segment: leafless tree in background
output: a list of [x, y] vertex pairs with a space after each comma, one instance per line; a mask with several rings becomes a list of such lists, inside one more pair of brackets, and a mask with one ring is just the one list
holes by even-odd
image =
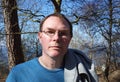
[[3, 11], [4, 17], [5, 28], [6, 34], [6, 42], [7, 40], [6, 44], [7, 42], [8, 54], [9, 70], [14, 66], [17, 64], [24, 62], [24, 57], [21, 44], [21, 39], [20, 30], [18, 22], [17, 7], [17, 5], [16, 0], [2, 0]]

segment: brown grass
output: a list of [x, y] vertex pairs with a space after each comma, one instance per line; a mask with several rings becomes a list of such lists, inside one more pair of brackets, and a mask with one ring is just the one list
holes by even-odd
[[2, 66], [0, 66], [0, 82], [5, 82], [5, 80], [8, 74], [8, 69], [6, 67]]

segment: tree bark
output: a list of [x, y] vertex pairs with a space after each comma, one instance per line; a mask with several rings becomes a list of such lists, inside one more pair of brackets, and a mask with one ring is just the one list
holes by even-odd
[[8, 56], [9, 70], [14, 66], [20, 63], [24, 62], [24, 57], [22, 49], [21, 41], [21, 37], [20, 30], [18, 22], [17, 7], [17, 5], [16, 0], [2, 0], [3, 11], [4, 17], [5, 28], [6, 34], [6, 42], [8, 50]]
[[61, 6], [62, 0], [51, 0], [55, 8], [54, 12], [56, 13], [60, 13], [61, 11]]

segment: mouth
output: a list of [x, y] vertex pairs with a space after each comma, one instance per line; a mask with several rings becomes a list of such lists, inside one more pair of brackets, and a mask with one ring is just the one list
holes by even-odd
[[59, 46], [50, 46], [50, 48], [55, 49], [61, 49], [63, 47]]

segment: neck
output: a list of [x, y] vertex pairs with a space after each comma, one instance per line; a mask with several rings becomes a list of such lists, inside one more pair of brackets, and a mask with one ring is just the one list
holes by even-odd
[[63, 58], [65, 57], [50, 58], [52, 57], [45, 57], [43, 54], [40, 58], [39, 56], [39, 61], [42, 66], [46, 68], [51, 70], [54, 69], [62, 67], [63, 63]]

